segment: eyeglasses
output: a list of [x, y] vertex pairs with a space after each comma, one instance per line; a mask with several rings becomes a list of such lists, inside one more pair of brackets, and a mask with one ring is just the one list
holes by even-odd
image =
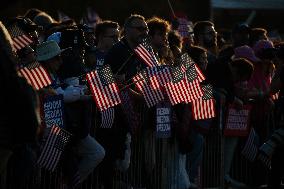
[[148, 27], [138, 26], [129, 26], [132, 28], [136, 29], [140, 32], [146, 32], [144, 31], [148, 32], [149, 31]]

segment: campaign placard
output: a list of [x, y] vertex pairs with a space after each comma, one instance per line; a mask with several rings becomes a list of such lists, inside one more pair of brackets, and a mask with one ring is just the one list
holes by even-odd
[[44, 121], [46, 126], [46, 128], [50, 128], [51, 126], [56, 125], [62, 128], [64, 128], [64, 108], [63, 95], [56, 95], [52, 96], [49, 96], [44, 99], [43, 108]]
[[171, 110], [170, 106], [169, 106], [162, 104], [158, 104], [156, 108], [156, 134], [157, 138], [169, 138], [171, 135]]
[[226, 124], [224, 130], [224, 135], [227, 136], [247, 136], [249, 131], [249, 121], [251, 109], [251, 106], [249, 105], [245, 105], [241, 108], [243, 109], [236, 109], [232, 106], [231, 105], [228, 107], [228, 111], [226, 120]]

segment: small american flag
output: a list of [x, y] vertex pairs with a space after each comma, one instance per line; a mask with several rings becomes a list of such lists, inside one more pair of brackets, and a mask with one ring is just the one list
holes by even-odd
[[12, 38], [13, 42], [13, 46], [15, 49], [17, 51], [33, 43], [32, 39], [21, 29], [15, 24], [10, 27], [8, 27], [8, 30]]
[[133, 77], [133, 81], [135, 84], [137, 88], [142, 94], [143, 95], [145, 100], [148, 107], [151, 107], [155, 105], [164, 99], [163, 93], [162, 93], [161, 89], [153, 89], [149, 83], [149, 81], [146, 70], [144, 70], [142, 71]]
[[117, 105], [121, 103], [121, 100], [119, 94], [119, 90], [117, 85], [114, 80], [113, 75], [109, 66], [107, 65], [99, 69], [86, 74], [86, 78], [90, 86], [93, 97], [97, 105], [100, 110], [101, 111], [105, 110], [109, 108]]
[[104, 128], [111, 128], [113, 124], [115, 113], [115, 111], [113, 107], [109, 108], [105, 110], [101, 111], [101, 126], [99, 127]]
[[145, 40], [135, 48], [134, 51], [143, 61], [147, 66], [151, 67], [158, 66], [159, 64], [157, 59], [155, 55], [151, 45], [150, 44], [147, 40]]
[[241, 152], [241, 153], [244, 157], [250, 161], [254, 161], [257, 155], [258, 151], [258, 147], [255, 141], [257, 136], [256, 137], [256, 133], [254, 129], [252, 128], [246, 142], [244, 147]]
[[206, 85], [202, 86], [203, 92], [204, 93], [202, 97], [193, 101], [192, 104], [193, 119], [196, 120], [204, 119], [208, 119], [212, 118], [216, 116], [215, 107], [215, 101], [213, 97], [213, 91], [212, 86], [208, 84], [209, 85]]
[[39, 158], [37, 162], [39, 166], [48, 169], [46, 170], [54, 171], [60, 159], [62, 153], [71, 136], [71, 134], [63, 129], [59, 127], [54, 125], [55, 126], [52, 126], [47, 139], [44, 146]]
[[193, 66], [195, 70], [197, 75], [198, 81], [201, 82], [205, 80], [205, 76], [204, 75], [198, 66], [193, 61], [189, 56], [187, 53], [183, 53], [185, 54], [182, 54], [181, 59], [181, 64], [184, 66], [182, 67], [186, 73], [187, 70], [194, 69], [192, 68], [191, 67]]
[[164, 85], [172, 80], [170, 68], [169, 66], [154, 66], [156, 67], [147, 68], [147, 70], [149, 77], [150, 83], [154, 90], [155, 89], [163, 88]]
[[24, 77], [27, 81], [29, 83], [37, 90], [38, 90], [51, 84], [52, 82], [51, 76], [49, 74], [41, 65], [37, 65], [39, 66], [31, 67], [25, 67], [19, 70], [19, 74]]
[[188, 67], [186, 71], [186, 75], [188, 86], [188, 91], [190, 98], [187, 102], [186, 100], [187, 103], [194, 101], [194, 100], [199, 98], [203, 96], [203, 92], [200, 83], [199, 74], [197, 70], [196, 69], [195, 64], [192, 64], [192, 65]]
[[189, 101], [190, 99], [188, 88], [188, 83], [182, 70], [180, 66], [175, 66], [177, 67], [172, 67], [171, 71], [172, 75], [172, 81], [168, 82], [165, 86], [165, 90], [170, 101], [172, 105], [178, 104], [180, 103]]

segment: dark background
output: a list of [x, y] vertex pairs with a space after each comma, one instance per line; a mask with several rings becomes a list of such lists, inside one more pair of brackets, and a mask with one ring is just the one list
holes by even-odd
[[[102, 19], [111, 19], [117, 21], [122, 24], [125, 18], [129, 16], [132, 13], [136, 13], [144, 15], [147, 18], [154, 15], [163, 17], [169, 20], [172, 16], [167, 0], [91, 0], [17, 0], [1, 1], [0, 12], [0, 19], [2, 20], [6, 18], [24, 14], [28, 8], [37, 8], [45, 11], [56, 19], [57, 19], [57, 10], [60, 10], [77, 21], [79, 21], [88, 6], [94, 7]], [[236, 22], [244, 22], [252, 10], [213, 9], [210, 8], [210, 0], [170, 0], [175, 11], [185, 13], [191, 21], [204, 20], [209, 19], [213, 20], [217, 28], [231, 28]], [[263, 10], [258, 10], [255, 18], [251, 24], [254, 27], [263, 27], [269, 29], [277, 29], [283, 32], [284, 23], [283, 10], [269, 10], [261, 9]]]

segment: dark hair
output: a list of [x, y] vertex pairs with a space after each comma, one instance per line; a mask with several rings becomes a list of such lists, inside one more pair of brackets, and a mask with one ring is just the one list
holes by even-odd
[[249, 80], [253, 72], [254, 68], [253, 63], [246, 59], [242, 58], [240, 58], [232, 60], [231, 65], [236, 68], [237, 68], [237, 74], [241, 77], [247, 77], [244, 79]]
[[124, 29], [130, 27], [133, 21], [133, 20], [138, 19], [145, 21], [145, 19], [142, 15], [136, 14], [130, 14], [132, 15], [128, 17], [125, 21], [124, 25]]
[[263, 28], [253, 28], [250, 33], [250, 44], [253, 45], [258, 41], [262, 39], [260, 38], [263, 34], [264, 35], [266, 36], [267, 34], [267, 30]]
[[153, 17], [151, 18], [146, 21], [149, 29], [149, 35], [151, 36], [156, 35], [154, 34], [158, 31], [163, 32], [169, 32], [170, 30], [170, 26], [169, 22], [161, 18], [157, 17]]
[[116, 22], [108, 20], [104, 20], [106, 21], [103, 21], [97, 24], [95, 30], [95, 36], [97, 39], [100, 35], [105, 33], [108, 28], [117, 28], [117, 29], [119, 28], [119, 24]]
[[199, 63], [199, 59], [201, 55], [201, 54], [206, 53], [207, 53], [207, 50], [206, 49], [199, 46], [190, 46], [192, 47], [188, 48], [187, 52], [189, 55], [194, 61], [195, 62], [198, 64]]
[[204, 32], [206, 27], [210, 27], [213, 26], [214, 28], [214, 23], [210, 21], [199, 21], [195, 23], [193, 29], [194, 34], [195, 38], [197, 37]]
[[168, 35], [168, 39], [169, 45], [171, 49], [175, 46], [181, 49], [182, 47], [182, 38], [178, 32], [176, 31], [170, 31]]

